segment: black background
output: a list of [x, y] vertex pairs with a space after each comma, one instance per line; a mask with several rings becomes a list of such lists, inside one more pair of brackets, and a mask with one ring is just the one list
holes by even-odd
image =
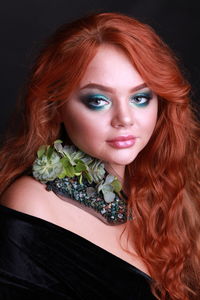
[[0, 17], [1, 57], [1, 84], [0, 137], [9, 123], [9, 117], [14, 108], [17, 97], [25, 81], [29, 69], [40, 47], [43, 40], [55, 30], [58, 26], [75, 18], [80, 17], [85, 14], [95, 12], [119, 12], [127, 14], [151, 25], [162, 38], [173, 50], [180, 60], [185, 74], [192, 86], [193, 91], [192, 98], [195, 103], [199, 104], [200, 84], [200, 21], [198, 5], [198, 1], [193, 0], [189, 1], [179, 0], [119, 0], [114, 1], [108, 0], [99, 1], [87, 0], [72, 1], [64, 0], [8, 0], [1, 4]]

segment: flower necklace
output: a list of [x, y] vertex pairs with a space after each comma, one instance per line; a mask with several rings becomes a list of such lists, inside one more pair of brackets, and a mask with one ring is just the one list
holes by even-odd
[[[81, 151], [74, 146], [69, 145], [62, 146], [62, 140], [56, 140], [53, 144], [53, 146], [47, 145], [42, 145], [37, 152], [37, 157], [33, 164], [33, 177], [42, 183], [45, 183], [47, 191], [52, 191], [62, 199], [80, 207], [90, 213], [94, 215], [106, 224], [115, 225], [121, 224], [127, 221], [127, 196], [123, 193], [121, 184], [117, 177], [107, 173], [102, 162], [98, 159], [92, 157]], [[131, 213], [129, 215], [128, 219], [132, 219]]]

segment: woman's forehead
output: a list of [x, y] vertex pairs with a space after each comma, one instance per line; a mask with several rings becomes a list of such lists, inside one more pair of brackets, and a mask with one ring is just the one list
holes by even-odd
[[97, 84], [108, 87], [113, 88], [121, 87], [129, 89], [133, 88], [139, 85], [144, 84], [144, 81], [133, 65], [129, 58], [127, 57], [121, 49], [115, 46], [106, 44], [99, 47], [96, 54], [90, 62], [80, 82], [80, 88], [86, 85], [91, 84]]

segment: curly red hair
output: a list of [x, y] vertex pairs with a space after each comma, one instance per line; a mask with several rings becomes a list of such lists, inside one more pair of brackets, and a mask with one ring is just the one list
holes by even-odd
[[125, 177], [129, 192], [129, 207], [134, 216], [134, 220], [128, 222], [129, 232], [135, 243], [137, 253], [144, 261], [153, 279], [151, 284], [153, 293], [160, 299], [184, 300], [198, 299], [200, 291], [200, 187], [199, 183], [200, 178], [199, 128], [191, 108], [189, 96], [190, 86], [181, 73], [176, 59], [167, 46], [155, 33], [151, 27], [125, 15], [113, 13], [100, 13], [85, 17], [59, 28], [46, 43], [36, 61], [28, 83], [20, 130], [16, 133], [8, 136], [1, 150], [1, 167], [0, 186], [1, 192], [18, 177], [30, 170], [38, 148], [43, 144], [51, 144], [56, 139], [63, 135], [63, 129], [58, 116], [58, 109], [77, 86], [84, 74], [89, 63], [96, 53], [98, 48], [101, 44], [108, 43], [120, 47], [129, 58], [138, 72], [150, 88], [158, 95], [159, 101], [158, 121], [152, 137], [147, 145], [132, 163], [126, 167]]

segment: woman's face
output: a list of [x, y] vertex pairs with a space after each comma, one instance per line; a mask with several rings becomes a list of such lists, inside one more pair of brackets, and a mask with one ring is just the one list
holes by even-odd
[[117, 47], [110, 45], [102, 45], [95, 56], [90, 63], [81, 81], [79, 86], [65, 104], [62, 106], [61, 117], [68, 135], [73, 143], [84, 152], [105, 162], [106, 166], [117, 171], [133, 161], [141, 150], [146, 146], [151, 136], [155, 126], [157, 118], [157, 96], [147, 86], [124, 53]]

